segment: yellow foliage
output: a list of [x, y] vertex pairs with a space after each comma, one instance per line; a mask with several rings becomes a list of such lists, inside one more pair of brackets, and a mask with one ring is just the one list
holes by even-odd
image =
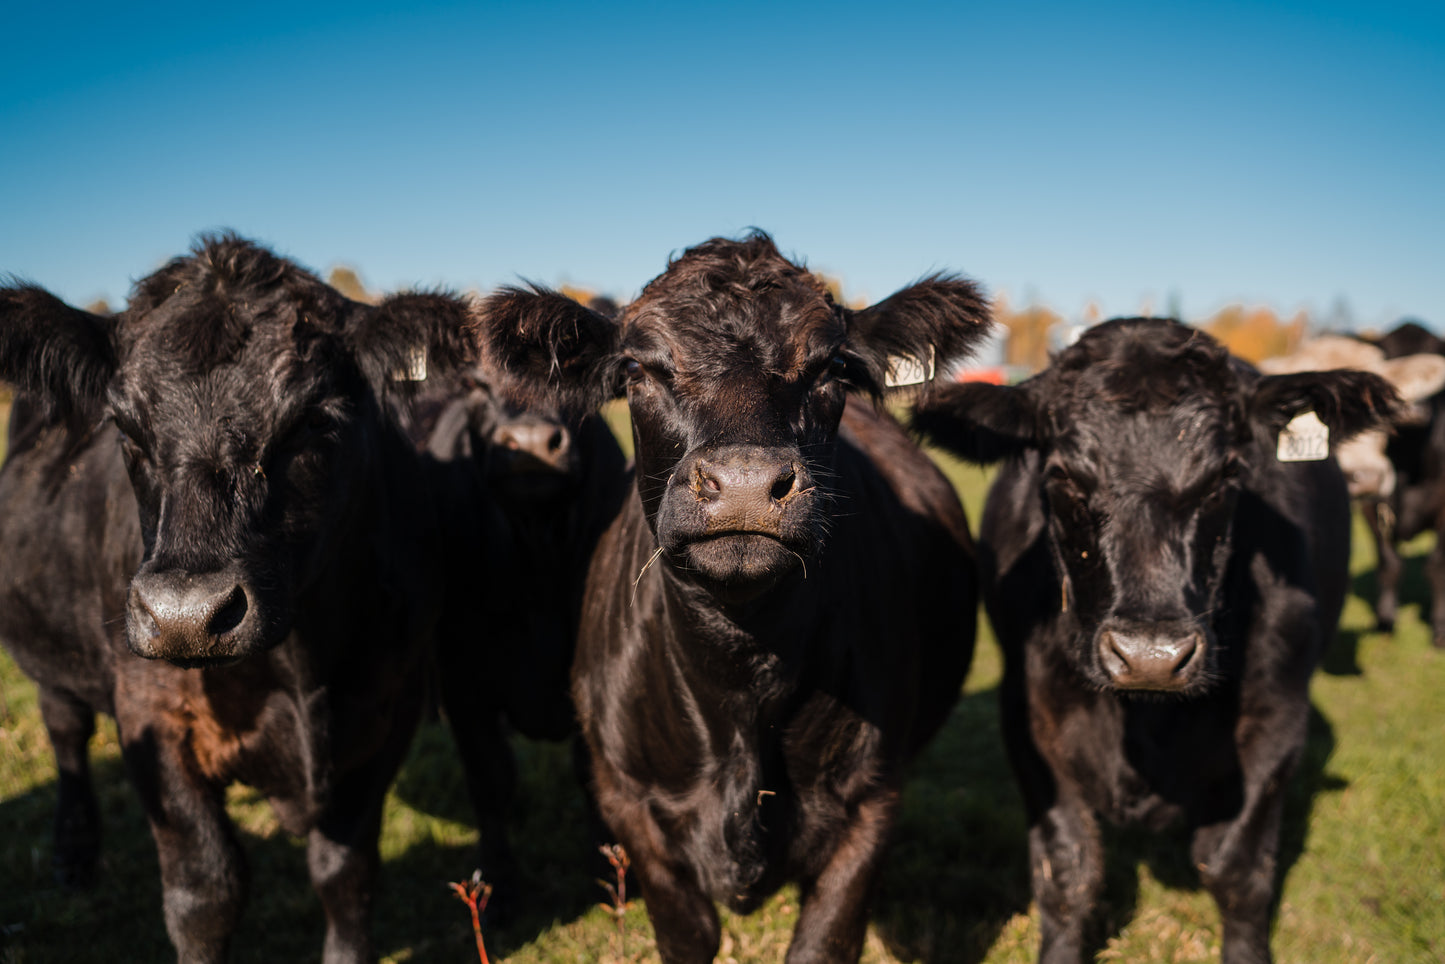
[[993, 317], [1007, 331], [1004, 353], [1004, 364], [1036, 372], [1048, 365], [1053, 344], [1053, 329], [1064, 321], [1062, 316], [1044, 307], [1034, 306], [1015, 311], [1010, 307], [1006, 295], [1000, 293], [994, 298]]
[[1301, 311], [1285, 323], [1269, 308], [1249, 308], [1237, 305], [1224, 308], [1199, 326], [1221, 342], [1234, 354], [1254, 364], [1264, 358], [1291, 353], [1303, 340], [1308, 324], [1307, 316]]
[[345, 265], [337, 265], [331, 269], [327, 279], [328, 283], [334, 288], [350, 299], [367, 304], [375, 304], [380, 300], [378, 296], [368, 290], [355, 269]]
[[585, 305], [598, 294], [592, 290], [564, 283], [559, 287], [558, 291], [565, 296], [581, 304]]

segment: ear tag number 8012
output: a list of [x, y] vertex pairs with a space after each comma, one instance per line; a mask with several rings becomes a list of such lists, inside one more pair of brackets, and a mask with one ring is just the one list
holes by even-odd
[[1329, 454], [1329, 430], [1314, 411], [1306, 411], [1294, 417], [1278, 436], [1277, 459], [1281, 462], [1316, 461], [1326, 459]]

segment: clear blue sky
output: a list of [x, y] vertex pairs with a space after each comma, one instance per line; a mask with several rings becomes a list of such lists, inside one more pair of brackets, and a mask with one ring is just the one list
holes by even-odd
[[813, 267], [841, 277], [848, 295], [878, 298], [934, 269], [958, 270], [1011, 297], [1076, 315], [1092, 300], [1108, 315], [1177, 305], [1195, 319], [1234, 301], [1326, 316], [1346, 304], [1359, 325], [1385, 326], [1407, 313], [1445, 327], [1445, 4], [1430, 2], [1149, 3], [831, 4], [406, 4], [81, 4], [10, 4], [0, 67], [0, 270], [43, 284], [74, 303], [123, 300], [131, 282], [187, 247], [197, 232], [231, 226], [321, 271], [349, 263], [376, 289], [420, 285], [485, 288], [519, 279], [580, 284], [630, 298], [681, 247], [757, 225]]

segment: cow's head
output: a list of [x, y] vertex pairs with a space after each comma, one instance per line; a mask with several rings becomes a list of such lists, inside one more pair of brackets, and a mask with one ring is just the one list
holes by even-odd
[[1329, 429], [1332, 444], [1389, 419], [1399, 401], [1390, 385], [1373, 374], [1343, 370], [1262, 377], [1237, 361], [1207, 334], [1166, 319], [1120, 319], [1096, 327], [1059, 355], [1047, 371], [1015, 387], [974, 384], [948, 386], [918, 405], [914, 427], [966, 458], [983, 463], [1032, 452], [1049, 548], [1063, 586], [1059, 602], [1078, 627], [1070, 657], [1085, 678], [1104, 688], [1192, 693], [1208, 686], [1216, 659], [1212, 622], [1231, 549], [1238, 501], [1270, 473], [1279, 433], [1296, 415], [1312, 409]]
[[555, 405], [543, 403], [521, 404], [516, 393], [502, 390], [498, 374], [488, 366], [478, 366], [467, 372], [457, 389], [447, 397], [426, 440], [427, 451], [443, 460], [471, 459], [490, 491], [503, 501], [515, 505], [542, 506], [573, 494], [584, 470], [578, 434], [582, 418], [597, 416], [566, 415]]
[[695, 580], [727, 601], [741, 602], [757, 597], [820, 552], [828, 527], [831, 468], [840, 418], [849, 393], [881, 396], [891, 361], [900, 357], [946, 364], [970, 349], [987, 329], [987, 305], [971, 282], [945, 277], [928, 278], [865, 310], [849, 310], [835, 303], [818, 277], [781, 256], [768, 235], [756, 233], [742, 240], [713, 239], [683, 253], [615, 321], [550, 291], [509, 289], [487, 299], [483, 340], [493, 361], [535, 397], [572, 409], [591, 410], [607, 399], [626, 395], [632, 422], [639, 496], [664, 558], [683, 578]]
[[372, 498], [383, 435], [396, 432], [394, 395], [407, 391], [397, 380], [416, 375], [421, 354], [434, 372], [444, 372], [472, 358], [469, 306], [442, 294], [398, 295], [374, 307], [349, 301], [307, 271], [247, 241], [227, 236], [208, 239], [137, 284], [125, 312], [106, 318], [71, 308], [37, 287], [0, 289], [0, 374], [78, 426], [117, 430], [138, 506], [145, 553], [128, 591], [127, 634], [133, 652], [190, 666], [230, 662], [275, 645], [292, 629], [297, 599], [315, 583], [348, 525], [365, 524], [363, 500]]

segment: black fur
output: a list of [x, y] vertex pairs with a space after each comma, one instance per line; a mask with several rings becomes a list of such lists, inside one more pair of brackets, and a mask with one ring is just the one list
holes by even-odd
[[[1420, 404], [1426, 416], [1398, 425], [1387, 444], [1386, 454], [1396, 471], [1396, 486], [1387, 499], [1363, 501], [1361, 510], [1371, 531], [1378, 559], [1376, 613], [1380, 627], [1388, 631], [1394, 628], [1399, 602], [1399, 586], [1403, 568], [1399, 545], [1427, 531], [1435, 531], [1436, 539], [1425, 566], [1430, 596], [1428, 614], [1434, 647], [1445, 650], [1445, 392], [1439, 392]], [[1376, 341], [1388, 359], [1426, 353], [1445, 355], [1445, 341], [1416, 322], [1405, 322]]]
[[973, 647], [973, 621], [955, 616], [976, 601], [967, 524], [946, 478], [867, 397], [881, 392], [879, 359], [903, 345], [920, 353], [935, 343], [941, 367], [981, 336], [987, 324], [980, 298], [967, 283], [930, 281], [866, 313], [843, 312], [817, 278], [780, 256], [766, 234], [710, 240], [674, 259], [613, 326], [603, 324], [541, 291], [488, 303], [484, 342], [500, 366], [553, 400], [608, 398], [622, 381], [631, 413], [636, 454], [635, 482], [596, 550], [587, 579], [572, 685], [603, 816], [632, 857], [664, 962], [710, 962], [720, 942], [715, 899], [746, 913], [789, 879], [801, 882], [803, 901], [788, 960], [856, 962], [901, 788], [904, 764], [940, 725], [956, 698]]
[[515, 899], [516, 864], [505, 831], [517, 779], [506, 727], [535, 739], [566, 740], [577, 732], [568, 683], [586, 572], [596, 542], [626, 492], [625, 458], [612, 432], [597, 414], [567, 417], [559, 409], [518, 405], [509, 394], [507, 379], [481, 365], [458, 379], [430, 381], [418, 403], [419, 419], [412, 436], [431, 461], [432, 488], [445, 516], [446, 605], [436, 633], [440, 701], [461, 756], [480, 835], [478, 868], [494, 889], [489, 914], [504, 913]]
[[[298, 266], [236, 236], [210, 237], [137, 284], [128, 308], [111, 319], [88, 316], [32, 289], [0, 290], [0, 375], [18, 384], [9, 456], [0, 474], [0, 638], [36, 684], [61, 773], [55, 861], [63, 879], [82, 880], [95, 865], [100, 828], [84, 755], [95, 712], [115, 716], [128, 771], [147, 811], [159, 852], [165, 924], [182, 961], [223, 959], [245, 898], [246, 866], [223, 806], [225, 784], [241, 780], [262, 790], [285, 829], [308, 837], [308, 866], [327, 918], [325, 961], [362, 961], [372, 958], [367, 925], [383, 796], [408, 744], [422, 701], [426, 647], [440, 602], [436, 521], [422, 487], [419, 461], [402, 432], [389, 375], [410, 343], [427, 343], [439, 375], [474, 362], [466, 304], [444, 295], [398, 296], [377, 309], [349, 301]], [[89, 413], [83, 425], [61, 413]]]
[[985, 603], [1006, 658], [1001, 702], [1005, 739], [1028, 808], [1034, 896], [1042, 914], [1041, 962], [1078, 964], [1088, 951], [1088, 928], [1104, 881], [1098, 819], [1157, 827], [1180, 820], [1193, 830], [1193, 858], [1223, 914], [1225, 964], [1268, 961], [1280, 816], [1285, 786], [1305, 741], [1309, 677], [1336, 622], [1346, 586], [1350, 519], [1345, 484], [1333, 460], [1285, 464], [1275, 458], [1275, 435], [1291, 416], [1312, 405], [1337, 441], [1390, 419], [1399, 401], [1386, 381], [1360, 372], [1330, 372], [1262, 378], [1203, 333], [1164, 319], [1123, 319], [1096, 327], [1059, 355], [1049, 369], [1019, 386], [951, 386], [920, 402], [912, 424], [967, 458], [1006, 458], [987, 501], [980, 537]]

